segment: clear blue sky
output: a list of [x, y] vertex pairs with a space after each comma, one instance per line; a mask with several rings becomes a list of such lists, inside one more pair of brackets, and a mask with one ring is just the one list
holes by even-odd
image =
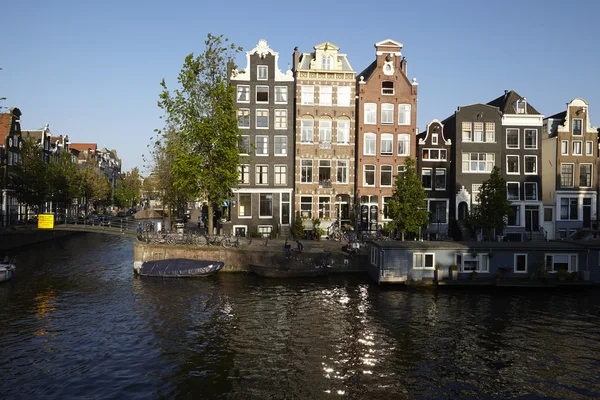
[[[18, 2], [3, 2], [0, 27], [3, 49], [0, 55], [0, 97], [8, 97], [3, 106], [21, 108], [23, 129], [38, 129], [48, 123], [54, 135], [68, 135], [72, 142], [95, 142], [100, 147], [115, 148], [122, 159], [124, 171], [141, 165], [154, 130], [162, 127], [157, 102], [162, 77], [173, 89], [185, 56], [190, 53], [201, 53], [207, 33], [222, 34], [248, 51], [263, 37], [280, 56], [280, 69], [287, 69], [294, 46], [307, 53], [316, 44], [327, 41], [339, 46], [357, 72], [362, 71], [375, 57], [374, 43], [389, 38], [404, 43], [403, 53], [408, 62], [408, 76], [419, 81], [418, 126], [421, 131], [432, 118], [442, 119], [453, 113], [457, 106], [489, 101], [501, 95], [505, 89], [515, 90], [546, 116], [564, 110], [566, 103], [578, 96], [588, 101], [593, 125], [600, 125], [600, 30], [599, 25], [600, 1], [584, 0], [572, 3], [554, 0], [450, 1], [331, 2], [310, 0], [293, 3], [282, 1], [140, 1], [22, 0]], [[245, 55], [241, 54], [237, 64], [245, 68]], [[375, 4], [386, 4], [380, 11]]]

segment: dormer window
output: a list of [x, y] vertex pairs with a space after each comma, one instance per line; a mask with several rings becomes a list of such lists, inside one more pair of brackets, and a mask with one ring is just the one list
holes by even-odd
[[268, 66], [264, 65], [261, 65], [257, 66], [257, 79], [260, 80], [267, 80], [268, 78]]
[[526, 114], [526, 100], [524, 99], [520, 99], [522, 100], [518, 100], [515, 104], [515, 109], [517, 114]]
[[394, 82], [392, 81], [385, 81], [383, 82], [382, 83], [382, 94], [385, 95], [394, 95]]
[[577, 136], [581, 136], [582, 134], [582, 126], [583, 120], [581, 119], [572, 119], [572, 135]]
[[333, 70], [333, 58], [334, 57], [330, 56], [323, 55], [321, 59], [321, 69], [326, 70]]

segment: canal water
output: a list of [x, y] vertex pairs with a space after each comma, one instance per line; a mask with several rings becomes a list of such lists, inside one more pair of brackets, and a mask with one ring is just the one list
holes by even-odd
[[193, 280], [166, 280], [133, 276], [133, 239], [106, 235], [85, 234], [18, 250], [18, 276], [12, 281], [0, 284], [0, 398], [5, 399], [228, 399], [372, 399], [497, 398], [501, 397], [575, 399], [600, 398], [600, 289], [565, 292], [537, 290], [454, 290], [379, 288], [364, 275], [330, 277], [318, 280], [271, 281], [244, 274], [221, 273], [213, 277]]

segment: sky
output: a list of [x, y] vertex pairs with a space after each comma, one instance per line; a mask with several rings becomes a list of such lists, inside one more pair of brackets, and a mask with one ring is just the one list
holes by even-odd
[[260, 39], [265, 39], [273, 50], [279, 53], [279, 68], [284, 72], [291, 63], [293, 50], [296, 45], [301, 52], [312, 52], [315, 45], [327, 41], [340, 47], [340, 53], [347, 54], [351, 66], [359, 73], [375, 59], [374, 43], [391, 38], [403, 44], [402, 52], [408, 63], [408, 77], [419, 82], [417, 124], [421, 132], [433, 118], [444, 119], [462, 105], [490, 102], [508, 90], [515, 90], [542, 114], [549, 116], [566, 109], [566, 103], [577, 97], [587, 100], [592, 125], [600, 125], [600, 33], [598, 26], [600, 0], [582, 0], [575, 3], [552, 0], [506, 0], [499, 2], [460, 0], [428, 0], [355, 3], [308, 0], [298, 3], [279, 1], [239, 1], [173, 0], [169, 1], [107, 0], [92, 2], [77, 0], [22, 0], [15, 2], [1, 0], [0, 35], [4, 48], [0, 55], [0, 97], [7, 97], [1, 105], [6, 108], [17, 107], [22, 111], [21, 129], [40, 129], [48, 123], [53, 135], [68, 135], [72, 143], [96, 143], [101, 148], [116, 149], [124, 172], [137, 166], [144, 175], [148, 172], [145, 161], [155, 129], [162, 129], [161, 110], [157, 104], [163, 77], [169, 89], [177, 88], [177, 78], [187, 54], [202, 54], [208, 33], [224, 36], [243, 48], [236, 62], [241, 70], [246, 67], [245, 52], [254, 48]]

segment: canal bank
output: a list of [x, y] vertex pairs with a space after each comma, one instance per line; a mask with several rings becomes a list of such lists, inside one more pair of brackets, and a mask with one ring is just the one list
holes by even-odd
[[40, 229], [33, 227], [26, 226], [24, 227], [0, 229], [0, 251], [3, 252], [35, 244], [73, 235], [74, 232], [65, 231], [47, 230]]

